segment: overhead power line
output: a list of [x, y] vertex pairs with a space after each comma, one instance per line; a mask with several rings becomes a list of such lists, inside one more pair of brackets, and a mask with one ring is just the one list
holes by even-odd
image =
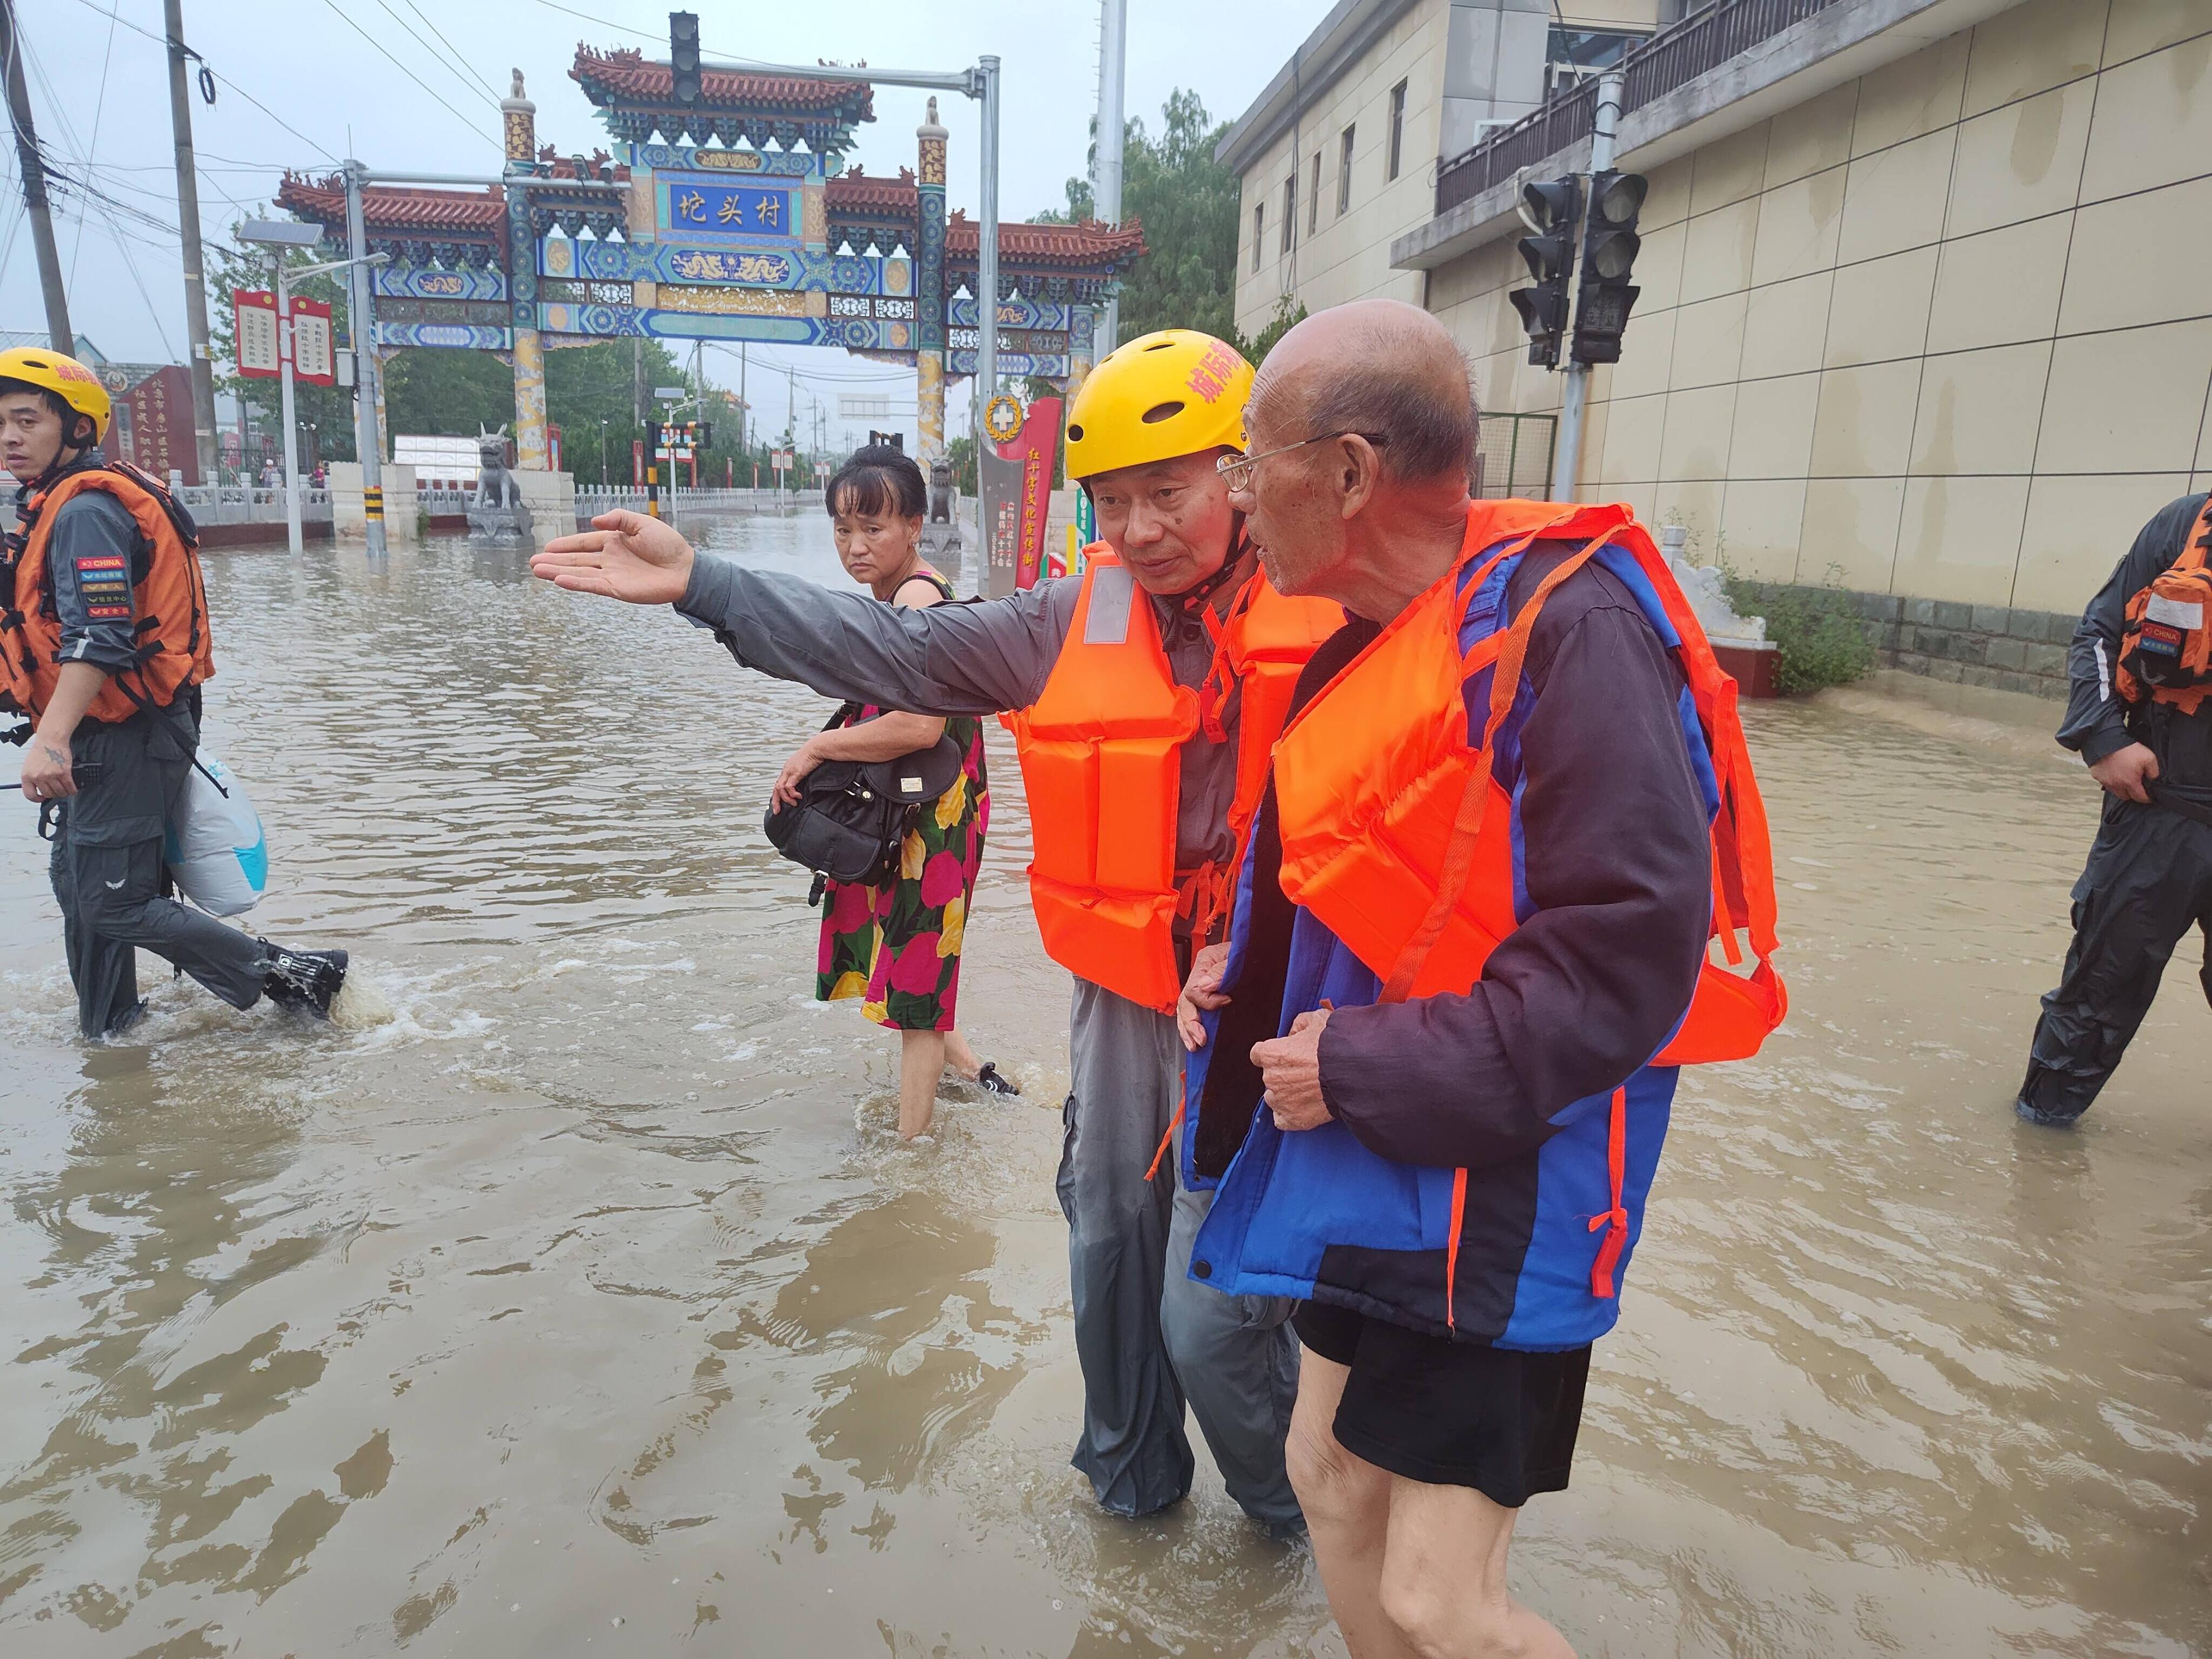
[[475, 127], [472, 122], [347, 14], [334, 0], [325, 0], [325, 6], [404, 75], [476, 136], [495, 143], [498, 142], [495, 137]]
[[[289, 124], [245, 88], [214, 69], [202, 58], [202, 64], [218, 83], [240, 95], [287, 131], [335, 164], [342, 161], [340, 157]], [[168, 44], [167, 35], [146, 28], [96, 3], [94, 0], [76, 0], [82, 6], [167, 47]]]
[[453, 51], [448, 44], [445, 54], [431, 46], [416, 28], [391, 7], [387, 0], [375, 0], [377, 3], [401, 29], [423, 48], [439, 65], [455, 76], [471, 94], [484, 101], [496, 111], [499, 107], [497, 100], [484, 89], [472, 70], [457, 67], [448, 56]]

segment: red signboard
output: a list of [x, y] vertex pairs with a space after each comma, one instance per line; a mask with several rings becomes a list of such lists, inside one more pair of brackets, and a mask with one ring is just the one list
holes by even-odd
[[179, 472], [185, 485], [200, 484], [190, 377], [185, 368], [173, 365], [162, 368], [130, 390], [122, 399], [127, 434], [122, 458], [164, 481], [173, 469]]
[[270, 291], [239, 290], [234, 294], [237, 372], [245, 377], [274, 377], [280, 374], [279, 337], [275, 295]]
[[336, 385], [331, 305], [296, 295], [290, 300], [294, 369], [296, 380], [322, 386]]
[[1062, 404], [1060, 398], [1038, 398], [1029, 405], [1021, 429], [1012, 441], [995, 446], [999, 456], [1022, 467], [1017, 503], [1001, 503], [1001, 517], [1011, 508], [1016, 513], [1016, 589], [1034, 587], [1042, 573], [1052, 484], [1061, 427]]

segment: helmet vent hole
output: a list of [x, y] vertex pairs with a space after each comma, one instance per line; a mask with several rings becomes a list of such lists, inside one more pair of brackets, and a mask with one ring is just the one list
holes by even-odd
[[1154, 351], [1169, 349], [1176, 343], [1173, 340], [1163, 337], [1144, 349], [1148, 351]]
[[1083, 427], [1079, 424], [1072, 424], [1067, 430], [1068, 440], [1072, 442], [1081, 442], [1085, 434]]
[[1171, 419], [1183, 411], [1186, 406], [1182, 401], [1176, 400], [1158, 404], [1146, 410], [1140, 418], [1145, 424], [1155, 424]]

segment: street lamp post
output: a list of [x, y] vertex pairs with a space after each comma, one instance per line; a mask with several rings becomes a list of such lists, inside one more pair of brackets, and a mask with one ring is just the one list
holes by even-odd
[[277, 315], [279, 368], [288, 547], [295, 556], [303, 550], [302, 518], [297, 453], [297, 436], [290, 282], [294, 276], [308, 276], [361, 264], [386, 262], [389, 254], [375, 254], [363, 260], [339, 259], [288, 270], [283, 258], [287, 249], [314, 246], [321, 240], [321, 227], [313, 223], [273, 221], [248, 221], [239, 228], [238, 240], [270, 248], [272, 257]]

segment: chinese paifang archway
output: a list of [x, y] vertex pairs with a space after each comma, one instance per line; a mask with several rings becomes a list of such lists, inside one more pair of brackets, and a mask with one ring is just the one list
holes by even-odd
[[[631, 52], [596, 52], [580, 45], [572, 72], [611, 135], [611, 149], [565, 156], [536, 143], [535, 112], [518, 74], [504, 110], [506, 185], [475, 191], [370, 186], [362, 203], [368, 244], [391, 261], [374, 269], [374, 343], [382, 356], [408, 347], [495, 351], [514, 368], [517, 456], [524, 467], [546, 467], [545, 349], [625, 337], [831, 346], [915, 368], [921, 445], [926, 459], [943, 453], [946, 381], [975, 373], [978, 225], [945, 209], [946, 137], [934, 110], [918, 131], [918, 170], [892, 179], [842, 170], [859, 124], [874, 119], [868, 85], [706, 69], [697, 103], [678, 103], [670, 66]], [[1047, 379], [1071, 394], [1089, 370], [1095, 308], [1146, 247], [1135, 221], [1120, 226], [1006, 224], [1000, 227], [999, 373]], [[286, 175], [278, 204], [345, 240], [343, 180]]]

